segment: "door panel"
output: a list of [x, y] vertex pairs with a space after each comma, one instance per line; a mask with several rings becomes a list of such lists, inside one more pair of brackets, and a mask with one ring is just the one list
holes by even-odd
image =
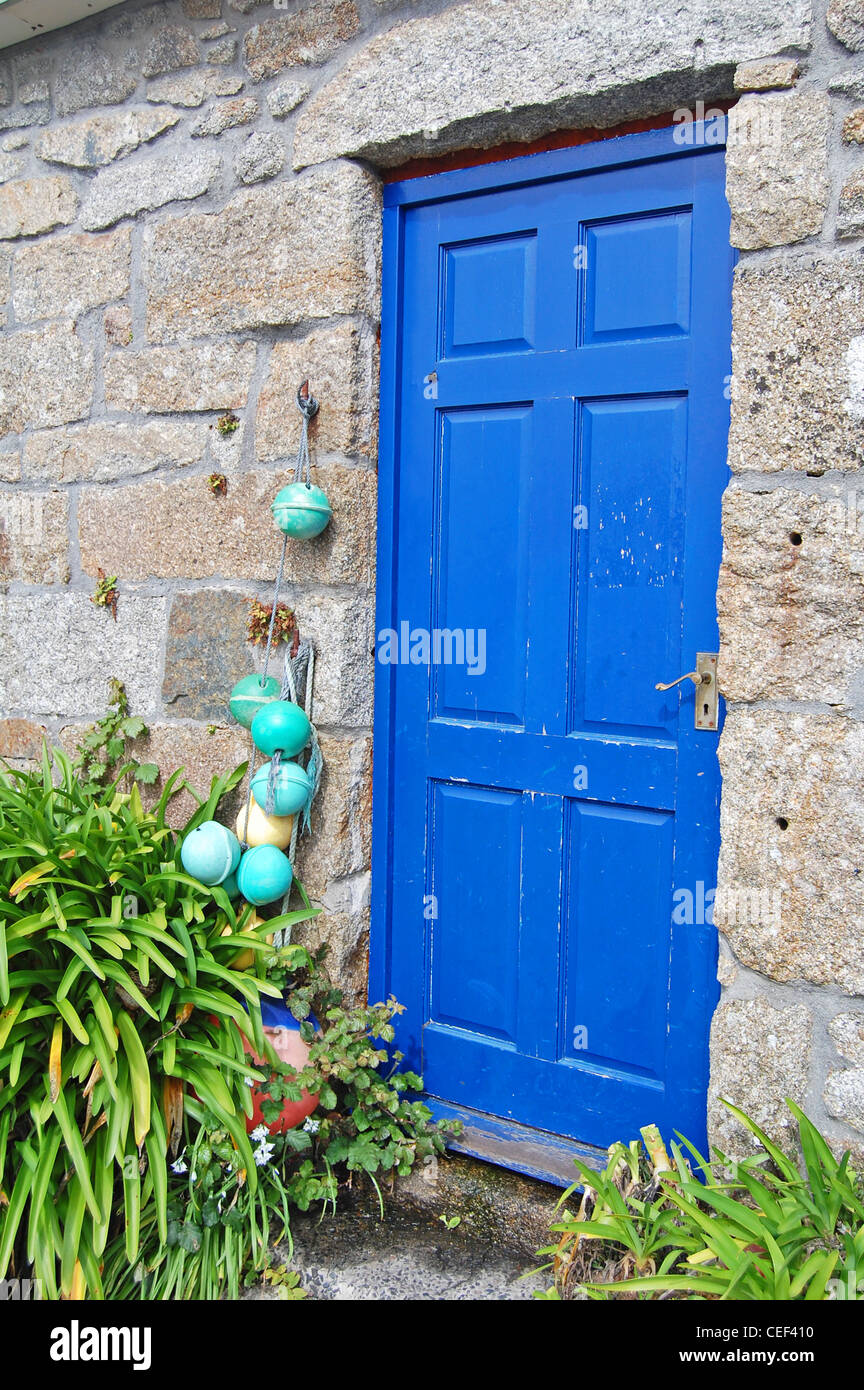
[[407, 1006], [398, 1040], [433, 1098], [603, 1147], [652, 1121], [703, 1140], [708, 1026], [716, 996], [714, 931], [710, 924], [673, 925], [673, 892], [715, 878], [719, 792], [715, 734], [693, 730], [693, 685], [658, 693], [654, 685], [692, 668], [697, 650], [717, 649], [715, 599], [728, 410], [731, 268], [721, 151], [680, 152], [666, 131], [393, 186], [388, 190], [379, 629], [400, 632], [400, 653], [377, 666], [373, 990], [391, 990]]

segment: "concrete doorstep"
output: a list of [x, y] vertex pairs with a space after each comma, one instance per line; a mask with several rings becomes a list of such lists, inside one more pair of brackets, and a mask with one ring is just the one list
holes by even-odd
[[[332, 1301], [524, 1301], [550, 1284], [546, 1273], [532, 1274], [542, 1262], [533, 1251], [549, 1240], [546, 1229], [561, 1191], [457, 1155], [438, 1163], [438, 1179], [416, 1175], [398, 1182], [393, 1192], [383, 1189], [383, 1218], [376, 1193], [360, 1178], [352, 1189], [340, 1191], [336, 1214], [296, 1213], [292, 1218], [293, 1253], [285, 1241], [275, 1252], [276, 1260], [299, 1273], [301, 1286], [311, 1300]], [[276, 1289], [257, 1285], [247, 1296], [254, 1299], [279, 1298]], [[441, 1218], [460, 1219], [451, 1230]]]

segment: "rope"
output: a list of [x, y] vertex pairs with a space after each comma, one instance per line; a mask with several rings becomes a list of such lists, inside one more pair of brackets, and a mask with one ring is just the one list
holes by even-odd
[[305, 399], [298, 390], [296, 398], [297, 406], [302, 416], [301, 435], [294, 471], [294, 483], [304, 482], [307, 488], [311, 488], [311, 464], [308, 443], [308, 429], [309, 423], [318, 410], [318, 403], [312, 395]]
[[[279, 698], [298, 703], [298, 678], [302, 670], [305, 675], [304, 708], [311, 725], [310, 750], [306, 770], [312, 784], [311, 793], [302, 814], [295, 814], [288, 856], [293, 867], [301, 825], [304, 833], [311, 831], [311, 806], [319, 789], [323, 764], [318, 735], [312, 719], [314, 669], [314, 647], [308, 640], [300, 641], [295, 658], [286, 653]], [[297, 391], [296, 403], [302, 417], [301, 432], [294, 468], [294, 483], [302, 482], [311, 489], [311, 463], [308, 442], [308, 424], [318, 410], [318, 403], [311, 395], [303, 396], [307, 383]], [[287, 532], [284, 536], [277, 575], [260, 685], [265, 687], [270, 663], [278, 599], [283, 580], [288, 538]], [[265, 798], [265, 814], [271, 817], [274, 813], [276, 783], [281, 762], [281, 753], [277, 750], [271, 759]], [[256, 764], [256, 750], [250, 734], [250, 768], [243, 830], [247, 832], [252, 796], [252, 779]], [[285, 929], [274, 934], [274, 946], [290, 945], [290, 929]], [[290, 897], [290, 890], [282, 905], [283, 912]], [[244, 835], [242, 849], [249, 849]]]

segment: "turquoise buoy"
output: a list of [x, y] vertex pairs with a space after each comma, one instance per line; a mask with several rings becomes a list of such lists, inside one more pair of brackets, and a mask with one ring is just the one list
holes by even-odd
[[229, 700], [229, 709], [234, 718], [244, 727], [249, 729], [256, 714], [265, 704], [279, 699], [281, 685], [277, 678], [270, 676], [262, 682], [262, 677], [256, 673], [242, 678], [233, 688]]
[[265, 756], [271, 757], [278, 750], [290, 759], [303, 749], [309, 740], [311, 729], [310, 721], [301, 707], [292, 701], [275, 700], [262, 707], [254, 716], [251, 727], [252, 738], [255, 745]]
[[239, 896], [240, 892], [237, 882], [236, 872], [232, 871], [222, 882], [219, 886], [221, 886], [227, 894], [229, 898], [233, 900]]
[[181, 862], [186, 872], [208, 886], [220, 884], [237, 868], [241, 853], [239, 842], [231, 830], [213, 820], [202, 823], [184, 838], [181, 848]]
[[289, 890], [293, 876], [292, 867], [286, 855], [273, 845], [261, 845], [246, 851], [242, 856], [237, 873], [237, 881], [240, 892], [245, 900], [253, 905], [262, 906], [282, 897]]
[[305, 539], [315, 537], [325, 529], [332, 516], [330, 504], [323, 490], [310, 484], [294, 482], [281, 489], [271, 505], [272, 514], [279, 530], [292, 538]]
[[[304, 808], [313, 790], [312, 782], [304, 770], [295, 762], [280, 762], [276, 777], [273, 815], [281, 817], [297, 814]], [[259, 807], [266, 812], [266, 802], [270, 763], [266, 763], [253, 776], [251, 786], [253, 798]]]

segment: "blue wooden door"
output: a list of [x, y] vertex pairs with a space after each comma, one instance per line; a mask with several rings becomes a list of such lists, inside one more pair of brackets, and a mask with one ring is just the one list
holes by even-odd
[[656, 691], [717, 645], [715, 591], [720, 552], [720, 501], [726, 478], [731, 270], [722, 150], [676, 148], [669, 132], [653, 133], [395, 185], [386, 190], [381, 539], [377, 646], [373, 992], [392, 991], [406, 1006], [398, 1040], [432, 1096], [448, 1104], [604, 1147], [650, 1121], [703, 1140], [709, 1021], [716, 999], [714, 930], [701, 907], [716, 878], [719, 789], [717, 734], [694, 729], [694, 685]]

